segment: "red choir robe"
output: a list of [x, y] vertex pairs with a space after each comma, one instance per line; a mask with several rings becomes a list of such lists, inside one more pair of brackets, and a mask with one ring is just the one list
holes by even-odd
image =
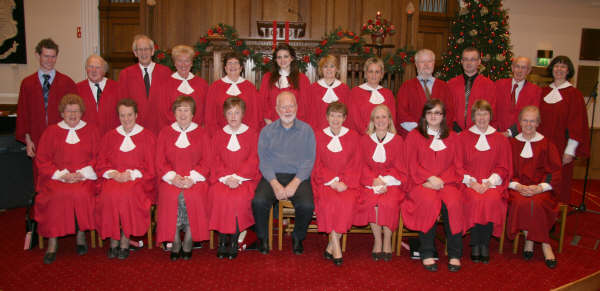
[[289, 77], [288, 78], [289, 87], [281, 89], [274, 85], [272, 87], [269, 82], [272, 73], [268, 72], [263, 75], [261, 86], [259, 90], [259, 94], [263, 104], [260, 107], [258, 116], [261, 121], [261, 127], [264, 126], [264, 119], [269, 119], [273, 121], [280, 119], [276, 111], [276, 98], [282, 91], [290, 91], [295, 95], [297, 102], [297, 118], [304, 121], [306, 117], [307, 111], [311, 109], [307, 107], [307, 101], [309, 97], [310, 89], [310, 80], [302, 73], [298, 74], [298, 88], [294, 88]]
[[534, 138], [530, 143], [533, 156], [526, 158], [520, 156], [526, 143], [519, 135], [515, 139], [511, 139], [512, 153], [514, 170], [511, 184], [516, 183], [527, 186], [548, 183], [553, 189], [530, 197], [525, 197], [513, 189], [509, 189], [509, 209], [507, 223], [507, 230], [509, 239], [513, 239], [520, 230], [528, 230], [527, 239], [539, 242], [550, 243], [549, 233], [556, 220], [558, 213], [557, 193], [560, 187], [562, 161], [557, 149], [548, 139], [539, 134], [538, 139]]
[[[251, 205], [255, 190], [260, 178], [257, 149], [258, 139], [258, 133], [253, 129], [243, 124], [236, 136], [240, 148], [234, 151], [227, 148], [231, 141], [230, 149], [236, 149], [231, 139], [233, 135], [226, 132], [222, 129], [215, 133], [212, 141], [213, 153], [214, 157], [211, 163], [211, 183], [209, 194], [211, 209], [209, 223], [209, 229], [216, 230], [220, 233], [232, 234], [236, 233], [236, 221], [240, 232], [255, 224]], [[248, 180], [241, 182], [239, 187], [232, 189], [224, 183], [227, 176], [234, 175]], [[227, 130], [231, 132], [228, 125]]]
[[[228, 124], [224, 116], [223, 107], [225, 100], [233, 96], [229, 95], [226, 93], [232, 85], [221, 80], [214, 81], [208, 89], [204, 117], [204, 123], [209, 134], [213, 134], [223, 130], [221, 129]], [[245, 80], [239, 84], [236, 84], [241, 93], [237, 97], [241, 98], [245, 103], [246, 108], [244, 114], [243, 123], [256, 131], [259, 130], [260, 119], [259, 115], [261, 107], [259, 96], [255, 86], [249, 80]]]
[[[473, 131], [476, 127], [472, 126], [470, 129], [463, 132], [459, 135], [457, 154], [462, 162], [462, 169], [463, 183], [461, 187], [464, 199], [464, 209], [465, 229], [469, 229], [477, 224], [485, 225], [489, 222], [493, 222], [493, 235], [499, 237], [502, 232], [503, 223], [506, 217], [508, 192], [507, 191], [507, 186], [512, 173], [512, 165], [511, 148], [508, 140], [503, 134], [498, 132], [493, 128], [489, 126], [485, 136], [489, 149], [480, 150], [475, 147], [480, 139], [479, 130]], [[464, 185], [466, 175], [475, 179], [477, 183], [482, 183], [484, 179], [490, 179], [494, 173], [501, 179], [501, 183], [490, 188], [481, 194]], [[494, 184], [491, 180], [490, 183]]]
[[[440, 214], [442, 202], [447, 206], [451, 233], [455, 234], [463, 232], [465, 228], [463, 208], [463, 194], [459, 189], [462, 179], [460, 175], [462, 164], [456, 152], [459, 146], [458, 135], [451, 131], [447, 138], [441, 140], [446, 148], [436, 151], [430, 147], [434, 138], [430, 135], [427, 140], [417, 129], [408, 133], [406, 141], [407, 156], [411, 190], [408, 192], [401, 211], [405, 226], [412, 230], [426, 232], [433, 227]], [[443, 189], [437, 190], [426, 188], [422, 185], [432, 176], [436, 176], [444, 181]]]
[[[405, 146], [401, 137], [389, 132], [384, 140], [385, 158], [385, 162], [377, 162], [373, 160], [377, 145], [372, 138], [375, 134], [362, 136], [360, 140], [360, 144], [363, 162], [360, 180], [360, 196], [353, 224], [358, 225], [364, 225], [368, 223], [376, 223], [379, 225], [388, 227], [392, 231], [396, 229], [398, 225], [399, 211], [405, 197], [405, 192], [407, 181], [407, 173], [405, 159]], [[366, 188], [373, 185], [373, 180], [379, 177], [386, 181], [387, 187], [387, 192], [382, 194], [375, 194], [373, 189]], [[395, 185], [388, 183], [389, 175], [402, 184]], [[379, 207], [376, 214], [374, 207]], [[388, 138], [392, 139], [387, 142]]]
[[[190, 94], [183, 93], [177, 89], [184, 82], [171, 76], [165, 79], [158, 90], [151, 92], [150, 97], [150, 102], [153, 109], [152, 113], [154, 114], [153, 122], [150, 123], [151, 131], [158, 135], [163, 128], [170, 125], [176, 120], [172, 109], [172, 105], [178, 97], [183, 95], [192, 97], [195, 102], [195, 113], [192, 121], [200, 125], [204, 125], [204, 114], [208, 85], [206, 81], [198, 76], [194, 76], [188, 80], [188, 83], [194, 91]], [[177, 74], [176, 72], [171, 75]]]
[[[97, 169], [101, 184], [100, 194], [96, 199], [96, 225], [101, 237], [105, 238], [109, 237], [119, 241], [121, 228], [125, 236], [140, 236], [147, 232], [150, 222], [150, 210], [151, 202], [155, 200], [154, 187], [156, 183], [154, 162], [156, 145], [156, 138], [150, 131], [136, 124], [130, 135], [130, 139], [133, 144], [133, 149], [125, 147], [125, 132], [121, 126], [106, 133], [102, 140], [98, 156]], [[121, 183], [107, 177], [111, 171], [123, 172], [128, 171], [135, 180]]]
[[483, 99], [489, 102], [492, 108], [492, 118], [491, 125], [495, 127], [496, 111], [496, 89], [493, 81], [480, 74], [476, 77], [472, 86], [467, 109], [467, 115], [465, 120], [465, 80], [462, 74], [448, 81], [447, 85], [452, 95], [453, 101], [451, 104], [447, 104], [447, 119], [451, 119], [452, 123], [456, 122], [462, 130], [466, 130], [473, 125], [471, 118], [471, 109], [475, 102], [480, 99]]
[[517, 100], [516, 105], [512, 100], [511, 94], [512, 90], [512, 78], [506, 78], [495, 81], [496, 93], [496, 124], [499, 131], [504, 132], [508, 129], [511, 129], [511, 134], [516, 135], [520, 130], [518, 116], [523, 107], [532, 105], [538, 107], [541, 96], [541, 88], [534, 84], [526, 81], [522, 89], [516, 97]]
[[117, 127], [120, 123], [116, 106], [119, 100], [119, 90], [118, 83], [110, 79], [106, 79], [106, 84], [101, 94], [100, 102], [98, 105], [95, 99], [92, 90], [97, 91], [96, 87], [91, 88], [89, 80], [87, 79], [77, 83], [77, 89], [84, 102], [86, 109], [81, 119], [95, 126], [99, 131], [101, 135]]
[[[418, 123], [421, 116], [424, 105], [428, 101], [426, 97], [423, 85], [418, 78], [414, 78], [403, 83], [398, 92], [396, 100], [397, 104], [397, 113], [396, 128], [400, 134], [405, 138], [408, 133], [408, 131], [400, 125], [405, 122], [413, 122]], [[446, 83], [439, 79], [435, 79], [430, 98], [433, 99], [439, 99], [448, 107], [449, 102], [452, 102], [451, 94]], [[447, 117], [447, 121], [449, 128], [452, 128], [452, 124]]]
[[[333, 140], [331, 130], [327, 127], [316, 132], [316, 156], [315, 165], [311, 177], [311, 182], [314, 195], [317, 223], [319, 232], [330, 233], [334, 231], [338, 233], [345, 233], [351, 228], [356, 208], [357, 199], [360, 194], [360, 178], [362, 163], [360, 137], [356, 132], [343, 127], [339, 137], [339, 144], [341, 148], [336, 147], [334, 143], [330, 145]], [[348, 188], [341, 193], [326, 185], [337, 178], [338, 182], [343, 182]]]
[[[35, 162], [39, 170], [39, 175], [36, 188], [38, 192], [34, 206], [35, 214], [35, 219], [39, 224], [38, 233], [44, 237], [58, 237], [76, 233], [75, 218], [80, 231], [94, 229], [95, 224], [94, 215], [94, 205], [96, 189], [96, 175], [93, 169], [96, 164], [96, 156], [100, 138], [98, 131], [93, 125], [86, 125], [74, 131], [79, 141], [75, 143], [66, 143], [69, 130], [65, 129], [67, 123], [61, 122], [46, 129], [40, 140]], [[67, 170], [70, 174], [80, 170], [86, 179], [77, 183], [65, 183], [59, 179]], [[78, 127], [86, 123], [81, 120]]]
[[17, 108], [17, 116], [15, 134], [15, 139], [25, 144], [25, 135], [29, 134], [34, 144], [37, 146], [41, 136], [47, 126], [55, 124], [63, 120], [58, 110], [58, 106], [63, 96], [69, 93], [77, 93], [77, 89], [75, 84], [71, 78], [57, 71], [54, 80], [52, 81], [48, 95], [48, 105], [46, 110], [44, 107], [44, 100], [42, 86], [39, 79], [37, 71], [22, 80], [20, 89]]
[[[379, 104], [374, 104], [369, 101], [371, 96], [371, 91], [360, 88], [360, 86], [357, 86], [351, 89], [351, 96], [348, 102], [348, 120], [349, 127], [361, 135], [365, 135], [369, 123], [372, 110]], [[387, 106], [391, 112], [392, 118], [396, 116], [396, 112], [395, 99], [391, 90], [382, 87], [378, 90], [385, 100], [382, 104]]]
[[[190, 126], [196, 129], [189, 128], [186, 134], [190, 145], [182, 149], [175, 144], [181, 134], [170, 126], [162, 129], [157, 140], [156, 163], [156, 173], [159, 178], [157, 212], [157, 242], [173, 241], [176, 228], [178, 204], [178, 195], [183, 192], [193, 241], [207, 240], [209, 236], [208, 225], [208, 188], [209, 168], [211, 161], [209, 140], [205, 131], [193, 122]], [[193, 177], [192, 171], [202, 176], [206, 181], [198, 181], [189, 189], [180, 189], [164, 180], [166, 174], [170, 172], [186, 177]]]
[[311, 85], [306, 116], [306, 122], [313, 127], [314, 132], [322, 129], [328, 127], [326, 111], [329, 104], [336, 101], [343, 103], [348, 107], [348, 101], [350, 97], [350, 90], [347, 85], [338, 80], [335, 80], [332, 89], [335, 96], [326, 95], [328, 90], [327, 85], [322, 79]]
[[[555, 103], [548, 103], [545, 98], [552, 90], [551, 86], [542, 88], [542, 98], [540, 101], [540, 107], [541, 123], [537, 131], [553, 142], [562, 158], [568, 143], [568, 139], [572, 139], [578, 142], [578, 146], [576, 147], [575, 156], [585, 158], [589, 156], [590, 149], [589, 144], [590, 139], [587, 112], [582, 93], [577, 89], [569, 84], [564, 83], [567, 87], [557, 90], [563, 99]], [[558, 192], [558, 202], [571, 203], [571, 183], [573, 174], [574, 162], [563, 166], [560, 189]]]
[[120, 98], [130, 98], [136, 101], [138, 106], [138, 114], [137, 123], [144, 127], [152, 131], [155, 125], [156, 113], [152, 111], [157, 105], [151, 105], [150, 95], [151, 96], [160, 92], [161, 88], [172, 73], [168, 67], [160, 64], [155, 64], [154, 68], [151, 75], [151, 83], [149, 96], [147, 96], [143, 77], [143, 71], [138, 62], [120, 71], [119, 76]]

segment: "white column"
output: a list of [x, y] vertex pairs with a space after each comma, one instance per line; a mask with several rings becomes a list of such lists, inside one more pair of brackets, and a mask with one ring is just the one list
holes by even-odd
[[[99, 0], [87, 0], [81, 2], [81, 22], [82, 44], [82, 59], [85, 61], [90, 54], [100, 54], [99, 33], [99, 28], [100, 24], [99, 17]], [[82, 64], [82, 68], [84, 71], [84, 76], [86, 76], [85, 71], [84, 64]]]

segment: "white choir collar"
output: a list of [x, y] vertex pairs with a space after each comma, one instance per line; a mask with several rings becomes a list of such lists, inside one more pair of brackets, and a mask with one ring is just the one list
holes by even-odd
[[190, 143], [187, 137], [187, 133], [192, 131], [198, 128], [198, 124], [194, 123], [196, 122], [191, 122], [191, 123], [186, 130], [181, 129], [177, 123], [178, 122], [175, 122], [171, 124], [171, 128], [175, 131], [180, 133], [177, 140], [176, 139], [175, 145], [179, 148], [187, 148], [190, 144]]
[[239, 76], [237, 81], [233, 81], [227, 76], [225, 76], [221, 79], [224, 83], [231, 84], [226, 92], [227, 95], [232, 96], [237, 96], [241, 94], [241, 92], [238, 87], [237, 84], [240, 84], [244, 82], [245, 80], [243, 77]]
[[487, 140], [486, 135], [493, 134], [496, 130], [496, 129], [488, 125], [488, 127], [485, 132], [481, 132], [479, 128], [475, 125], [474, 125], [469, 128], [469, 131], [480, 136], [475, 146], [476, 149], [480, 151], [486, 151], [491, 149]]
[[366, 90], [372, 92], [370, 97], [369, 102], [373, 104], [379, 104], [384, 103], [385, 99], [381, 93], [379, 93], [379, 89], [380, 89], [384, 88], [380, 85], [378, 85], [377, 88], [373, 88], [368, 85], [368, 83], [364, 83], [358, 87], [364, 90]]
[[327, 89], [326, 93], [325, 94], [322, 98], [323, 101], [327, 103], [331, 103], [339, 100], [338, 96], [335, 93], [333, 89], [341, 85], [341, 81], [335, 79], [332, 85], [330, 86], [326, 83], [324, 79], [321, 79], [316, 82], [320, 85], [320, 86]]
[[375, 150], [372, 156], [372, 160], [379, 163], [384, 163], [386, 160], [386, 152], [384, 146], [384, 145], [388, 143], [393, 139], [395, 135], [393, 133], [387, 132], [382, 142], [379, 142], [379, 141], [376, 135], [376, 131], [370, 135], [370, 137], [377, 145]]
[[337, 136], [333, 134], [333, 132], [330, 127], [324, 128], [323, 131], [326, 135], [332, 138], [328, 144], [327, 145], [328, 150], [332, 152], [339, 152], [343, 150], [341, 143], [339, 139], [339, 138], [343, 136], [349, 132], [348, 128], [342, 126], [340, 130], [340, 132]]
[[520, 133], [514, 138], [522, 142], [526, 142], [520, 154], [521, 157], [525, 158], [529, 158], [533, 157], [533, 153], [531, 145], [532, 142], [536, 142], [541, 141], [544, 137], [543, 135], [538, 132], [536, 132], [536, 133], [532, 139], [528, 140], [525, 139], [522, 133]]
[[87, 124], [85, 121], [81, 120], [79, 122], [76, 126], [72, 128], [68, 126], [68, 125], [64, 120], [56, 124], [61, 128], [67, 130], [68, 130], [68, 134], [66, 138], [65, 142], [69, 144], [76, 144], [81, 141], [80, 140], [77, 135], [76, 131], [82, 128]]
[[282, 89], [290, 87], [290, 85], [288, 81], [288, 76], [291, 74], [289, 73], [291, 72], [280, 69], [279, 72], [280, 77], [276, 85], [279, 89]]
[[429, 147], [431, 149], [434, 151], [440, 151], [446, 149], [446, 145], [444, 143], [440, 138], [439, 130], [437, 131], [433, 130], [428, 127], [427, 130], [427, 134], [433, 136], [433, 139]]
[[184, 78], [180, 76], [177, 72], [175, 72], [170, 76], [175, 79], [182, 81], [180, 85], [178, 86], [177, 90], [182, 93], [188, 95], [193, 94], [194, 90], [190, 85], [188, 81], [192, 79], [196, 76], [190, 72], [188, 72], [188, 75]]
[[126, 133], [123, 126], [122, 125], [116, 128], [116, 130], [120, 135], [124, 136], [124, 138], [120, 146], [119, 150], [122, 152], [128, 152], [136, 148], [136, 146], [133, 142], [131, 138], [131, 136], [137, 135], [139, 133], [144, 129], [143, 127], [137, 124], [135, 124], [131, 131], [128, 133]]
[[563, 99], [561, 94], [560, 94], [559, 90], [562, 89], [566, 88], [573, 85], [569, 82], [567, 81], [561, 84], [562, 85], [557, 86], [553, 83], [548, 86], [553, 89], [543, 98], [544, 101], [549, 104], [553, 104], [559, 102]]
[[235, 133], [229, 124], [224, 127], [223, 126], [223, 131], [231, 136], [227, 145], [227, 149], [230, 151], [235, 152], [242, 148], [241, 147], [237, 138], [237, 135], [246, 132], [249, 128], [248, 126], [242, 123], [238, 129]]

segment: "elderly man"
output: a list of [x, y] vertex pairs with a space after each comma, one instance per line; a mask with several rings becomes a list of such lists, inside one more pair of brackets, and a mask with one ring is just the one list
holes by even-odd
[[119, 88], [117, 82], [106, 78], [105, 75], [109, 67], [106, 61], [98, 55], [92, 54], [87, 58], [85, 69], [86, 69], [87, 79], [77, 83], [77, 89], [85, 104], [86, 110], [81, 119], [97, 127], [101, 134], [103, 134], [119, 125], [119, 119], [116, 109], [116, 105], [119, 100]]
[[260, 134], [258, 146], [258, 151], [260, 162], [259, 168], [263, 176], [257, 187], [252, 203], [253, 212], [256, 223], [255, 227], [259, 241], [259, 251], [264, 254], [268, 253], [267, 227], [269, 211], [276, 199], [281, 200], [290, 199], [295, 209], [295, 226], [292, 234], [293, 250], [295, 254], [302, 254], [303, 250], [302, 242], [305, 238], [308, 226], [312, 218], [314, 208], [312, 188], [310, 182], [310, 176], [315, 159], [316, 151], [316, 145], [314, 133], [308, 124], [296, 119], [297, 103], [294, 94], [288, 91], [284, 91], [277, 96], [276, 103], [276, 110], [280, 119], [275, 121], [263, 128]]
[[497, 118], [496, 116], [498, 130], [504, 133], [508, 137], [517, 135], [521, 129], [518, 126], [518, 116], [520, 111], [525, 107], [531, 105], [538, 107], [541, 97], [541, 88], [532, 83], [526, 81], [527, 76], [531, 71], [531, 62], [529, 58], [520, 56], [514, 60], [511, 67], [512, 69], [513, 77], [498, 80], [495, 82], [496, 90], [496, 100], [497, 104], [496, 108]]
[[[479, 74], [479, 67], [481, 63], [480, 53], [478, 49], [470, 47], [463, 50], [462, 55], [461, 62], [463, 70], [463, 74], [456, 77], [448, 81], [448, 86], [454, 99], [452, 104], [448, 104], [447, 112], [447, 120], [449, 116], [453, 125], [452, 129], [458, 132], [470, 128], [473, 124], [471, 117], [471, 109], [476, 100], [482, 99], [486, 100], [492, 107], [493, 113], [495, 113], [496, 102], [495, 93], [495, 85], [491, 80], [484, 76]], [[492, 125], [495, 125], [495, 114], [492, 114]]]
[[420, 118], [424, 104], [431, 98], [439, 99], [446, 104], [452, 101], [450, 92], [447, 85], [444, 81], [434, 78], [433, 74], [435, 63], [435, 56], [434, 52], [428, 49], [421, 49], [415, 55], [415, 64], [418, 74], [416, 78], [404, 82], [398, 92], [397, 97], [397, 122], [400, 134], [405, 137], [410, 131], [417, 127], [417, 123]]
[[137, 123], [149, 129], [153, 122], [152, 117], [151, 106], [149, 100], [149, 96], [155, 92], [159, 92], [161, 84], [164, 84], [164, 80], [170, 76], [172, 72], [168, 67], [153, 62], [152, 59], [155, 50], [153, 41], [145, 35], [135, 35], [132, 47], [133, 53], [137, 58], [139, 63], [130, 66], [122, 70], [119, 75], [120, 95], [121, 98], [132, 98], [138, 105], [138, 116]]
[[58, 105], [62, 97], [69, 93], [76, 93], [77, 91], [75, 83], [71, 78], [57, 71], [55, 68], [57, 57], [59, 50], [58, 46], [52, 39], [48, 38], [40, 40], [35, 49], [35, 55], [39, 62], [39, 69], [34, 73], [23, 79], [20, 88], [17, 110], [17, 116], [15, 136], [17, 140], [26, 144], [27, 154], [30, 157], [35, 157], [37, 145], [42, 134], [47, 126], [61, 122], [62, 118], [58, 110]]

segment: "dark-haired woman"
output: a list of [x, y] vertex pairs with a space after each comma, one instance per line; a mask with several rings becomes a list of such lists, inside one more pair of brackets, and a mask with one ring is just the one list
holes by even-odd
[[262, 99], [262, 108], [263, 112], [261, 125], [269, 124], [279, 118], [275, 110], [276, 104], [276, 97], [283, 91], [290, 91], [295, 95], [297, 102], [297, 118], [304, 121], [307, 113], [306, 103], [310, 90], [310, 81], [304, 74], [300, 72], [297, 64], [298, 60], [294, 49], [290, 46], [286, 44], [279, 44], [273, 54], [273, 64], [270, 72], [263, 75], [262, 82], [259, 93]]
[[542, 89], [542, 99], [540, 103], [540, 111], [542, 122], [539, 127], [539, 132], [554, 143], [562, 157], [562, 177], [558, 197], [559, 202], [570, 203], [571, 199], [571, 184], [575, 157], [589, 157], [589, 129], [586, 108], [582, 93], [569, 82], [575, 73], [573, 64], [567, 56], [557, 56], [551, 62], [547, 69], [549, 74], [553, 76], [553, 81], [549, 86]]
[[223, 59], [223, 67], [226, 75], [222, 78], [212, 83], [208, 89], [204, 121], [208, 133], [211, 135], [223, 130], [221, 129], [228, 124], [226, 119], [223, 114], [223, 105], [226, 99], [233, 97], [238, 97], [244, 101], [246, 108], [243, 115], [243, 123], [257, 131], [259, 130], [259, 121], [258, 112], [259, 102], [257, 89], [252, 83], [241, 76], [244, 70], [244, 57], [236, 52], [226, 53]]
[[446, 110], [444, 104], [438, 99], [431, 99], [425, 104], [416, 130], [411, 131], [407, 136], [406, 143], [409, 174], [412, 188], [408, 193], [401, 211], [405, 226], [410, 229], [419, 231], [421, 262], [428, 271], [437, 271], [438, 267], [433, 257], [435, 249], [434, 244], [436, 229], [436, 222], [441, 213], [447, 240], [447, 249], [449, 260], [448, 269], [454, 272], [459, 270], [461, 266], [460, 261], [462, 254], [462, 234], [464, 229], [463, 208], [463, 194], [459, 189], [462, 179], [459, 173], [462, 169], [461, 162], [456, 153], [458, 145], [458, 138], [456, 134], [448, 130], [446, 119]]

